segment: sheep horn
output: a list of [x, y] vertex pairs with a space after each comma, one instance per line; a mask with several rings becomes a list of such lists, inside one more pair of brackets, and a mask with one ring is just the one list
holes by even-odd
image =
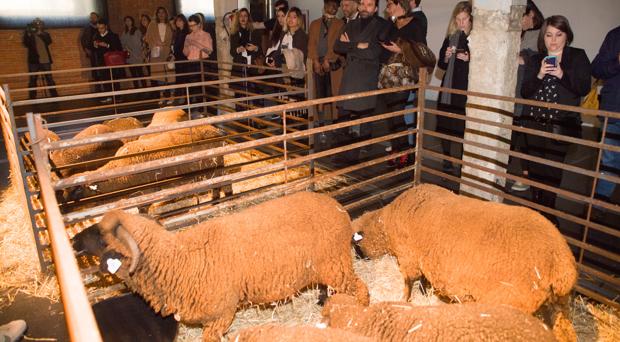
[[131, 254], [131, 261], [129, 269], [129, 275], [132, 275], [136, 269], [141, 255], [141, 253], [136, 241], [133, 237], [123, 226], [119, 225], [116, 230], [116, 237], [130, 250]]

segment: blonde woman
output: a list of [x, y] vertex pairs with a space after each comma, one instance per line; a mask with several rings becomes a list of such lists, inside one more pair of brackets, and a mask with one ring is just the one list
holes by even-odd
[[[260, 55], [260, 44], [261, 38], [259, 33], [254, 30], [250, 14], [247, 8], [243, 8], [237, 11], [233, 19], [230, 37], [230, 52], [233, 58], [233, 63], [246, 64], [253, 64], [253, 61]], [[243, 68], [239, 67], [236, 67], [232, 70], [242, 74]]]
[[[438, 67], [445, 71], [441, 86], [443, 87], [464, 90], [468, 90], [468, 80], [470, 56], [467, 38], [472, 28], [472, 5], [468, 0], [457, 3], [453, 11], [445, 38], [438, 57]], [[465, 115], [466, 96], [443, 92], [439, 94], [438, 109], [457, 114]], [[449, 118], [442, 116], [437, 116], [437, 131], [446, 134], [462, 138], [464, 134], [465, 124], [463, 120]], [[450, 157], [452, 142], [444, 139], [442, 143], [443, 154]], [[443, 171], [447, 173], [454, 173], [454, 165], [445, 159], [443, 165]], [[458, 158], [461, 158], [462, 152], [461, 144], [458, 144], [459, 151]]]
[[[173, 32], [168, 20], [168, 11], [163, 7], [159, 7], [156, 12], [155, 19], [148, 26], [145, 38], [145, 42], [149, 48], [149, 63], [155, 63], [164, 62], [170, 59], [171, 53], [171, 47], [173, 39]], [[167, 70], [165, 64], [151, 65], [152, 85], [159, 86], [174, 82], [174, 76], [172, 71]], [[165, 93], [161, 91], [160, 97], [166, 97]], [[172, 100], [168, 100], [170, 105]], [[162, 105], [163, 99], [160, 103]]]

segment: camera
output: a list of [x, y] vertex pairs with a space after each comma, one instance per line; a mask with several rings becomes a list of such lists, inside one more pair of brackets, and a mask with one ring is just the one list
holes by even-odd
[[274, 58], [272, 57], [266, 57], [266, 63], [269, 64], [274, 64], [275, 62]]
[[37, 28], [32, 24], [27, 24], [26, 27], [26, 32], [29, 33], [35, 33], [37, 32]]

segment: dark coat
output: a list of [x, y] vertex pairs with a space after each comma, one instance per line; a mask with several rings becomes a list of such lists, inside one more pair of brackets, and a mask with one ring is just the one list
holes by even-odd
[[[343, 42], [338, 39], [334, 45], [334, 52], [341, 54], [346, 55], [346, 64], [340, 89], [340, 95], [369, 91], [377, 89], [378, 77], [380, 69], [380, 59], [383, 49], [379, 42], [382, 41], [387, 33], [387, 21], [377, 16], [373, 16], [370, 21], [364, 29], [362, 29], [362, 18], [353, 20], [346, 24], [344, 30], [348, 35], [350, 42]], [[376, 104], [376, 96], [370, 96], [357, 99], [339, 102], [339, 106], [346, 110], [357, 111], [365, 111], [375, 108]], [[368, 48], [364, 49], [357, 48], [358, 43], [363, 43], [365, 42], [369, 43]]]
[[[560, 65], [563, 71], [563, 78], [557, 81], [558, 91], [558, 96], [557, 103], [566, 105], [579, 106], [583, 96], [587, 95], [591, 88], [591, 66], [588, 58], [584, 50], [567, 46], [564, 48]], [[532, 99], [537, 92], [543, 88], [543, 82], [537, 76], [546, 53], [538, 53], [530, 58], [526, 64], [525, 68], [523, 84], [521, 90], [521, 95], [527, 99]], [[573, 112], [560, 111], [555, 117], [554, 123], [570, 128], [578, 128], [580, 125], [580, 114]], [[531, 110], [527, 105], [523, 111], [526, 121]], [[556, 76], [546, 75], [545, 78], [552, 77]], [[575, 135], [568, 132], [566, 134]]]
[[[456, 58], [453, 71], [451, 88], [455, 89], [464, 90], [468, 90], [468, 85], [469, 63]], [[457, 119], [450, 118], [443, 116], [437, 116], [437, 130], [440, 132], [457, 136], [463, 136], [465, 128], [465, 121]], [[441, 100], [442, 93], [440, 91], [438, 100], [437, 107], [440, 110], [464, 115], [467, 98], [465, 95], [451, 94], [450, 103], [442, 103]], [[438, 57], [438, 67], [444, 71], [448, 69], [448, 64], [445, 60], [444, 56], [449, 44], [449, 38], [445, 38]], [[469, 53], [467, 37], [465, 34], [461, 34], [457, 45], [457, 49], [463, 49]], [[440, 86], [444, 87], [445, 75]]]
[[[259, 48], [255, 51], [249, 53], [252, 57], [252, 61], [253, 61], [262, 54], [261, 49], [261, 37], [258, 31], [254, 30], [250, 31], [245, 30], [241, 30], [238, 32], [230, 35], [230, 53], [233, 58], [233, 62], [241, 64], [247, 64], [247, 61], [245, 57], [243, 57], [241, 53], [237, 53], [236, 49], [241, 46], [245, 46], [246, 44], [251, 43]], [[236, 67], [236, 66], [232, 69], [237, 72], [241, 71], [241, 67]]]
[[[462, 90], [468, 90], [469, 63], [456, 58], [455, 60], [454, 71], [452, 79], [452, 88]], [[467, 96], [452, 94], [449, 106], [460, 109], [464, 111], [467, 100]], [[445, 61], [444, 56], [449, 44], [449, 40], [447, 37], [443, 43], [438, 56], [437, 56], [439, 68], [445, 71], [448, 67], [448, 63]], [[462, 34], [457, 45], [457, 49], [463, 49], [469, 53], [468, 41], [466, 35]], [[440, 86], [444, 87], [445, 75]]]
[[[108, 33], [103, 37], [98, 33], [94, 36], [92, 41], [91, 46], [93, 46], [93, 52], [95, 56], [98, 66], [104, 66], [104, 56], [106, 52], [113, 51], [122, 51], [122, 46], [118, 35], [108, 30]], [[107, 43], [110, 47], [100, 47], [94, 48], [94, 42], [96, 41]]]
[[[28, 32], [24, 33], [23, 42], [24, 46], [28, 49], [28, 64], [39, 64], [39, 55], [37, 51], [35, 37], [36, 33], [31, 33]], [[52, 42], [51, 36], [46, 32], [37, 33], [45, 45], [45, 47], [49, 56], [50, 64], [53, 63], [51, 52], [50, 54], [49, 46]]]
[[[605, 80], [603, 88], [601, 92], [601, 109], [611, 111], [620, 112], [620, 62], [618, 57], [620, 53], [620, 27], [617, 27], [608, 33], [597, 55], [592, 63], [592, 73], [594, 77]], [[611, 121], [617, 121], [613, 119]]]
[[412, 18], [413, 18], [412, 22], [414, 27], [414, 34], [412, 38], [415, 41], [423, 43], [427, 46], [427, 33], [428, 21], [426, 16], [423, 11], [416, 11], [411, 13]]
[[93, 25], [88, 24], [88, 25], [84, 27], [81, 33], [80, 40], [81, 45], [83, 49], [90, 51], [94, 50], [94, 48], [92, 44], [93, 40], [93, 38], [98, 32], [97, 33], [97, 28], [92, 26]]

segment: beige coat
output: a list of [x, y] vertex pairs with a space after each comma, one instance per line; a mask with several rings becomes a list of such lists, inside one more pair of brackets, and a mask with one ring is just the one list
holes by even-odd
[[[158, 24], [156, 21], [152, 21], [149, 25], [145, 37], [145, 41], [148, 45], [150, 51], [149, 60], [151, 63], [162, 62], [166, 62], [171, 53], [171, 48], [173, 37], [173, 32], [171, 27], [167, 24], [165, 33], [165, 37], [161, 38], [159, 34]], [[153, 79], [157, 81], [170, 83], [174, 82], [174, 71], [167, 70], [166, 65], [155, 65], [151, 67], [151, 73], [154, 78]], [[154, 57], [153, 52], [158, 48], [160, 49], [158, 57]]]

